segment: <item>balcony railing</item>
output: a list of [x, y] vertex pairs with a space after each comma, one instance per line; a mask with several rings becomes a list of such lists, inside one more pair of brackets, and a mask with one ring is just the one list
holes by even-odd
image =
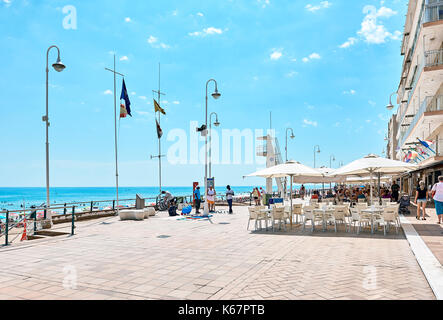
[[425, 9], [423, 22], [425, 23], [439, 21], [439, 20], [443, 20], [443, 1], [439, 1], [439, 2], [432, 4], [426, 5], [426, 9]]
[[403, 146], [407, 139], [414, 129], [416, 125], [424, 113], [427, 112], [439, 111], [443, 110], [443, 95], [436, 95], [438, 96], [430, 97], [426, 97], [423, 102], [420, 108], [414, 117], [410, 125], [406, 131], [400, 136], [399, 142], [399, 146]]
[[425, 67], [431, 67], [441, 65], [443, 65], [443, 49], [438, 49], [440, 50], [436, 50], [426, 51], [425, 54]]

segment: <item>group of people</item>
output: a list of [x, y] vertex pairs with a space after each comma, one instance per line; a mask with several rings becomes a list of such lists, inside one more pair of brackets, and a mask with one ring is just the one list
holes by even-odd
[[[215, 213], [215, 206], [216, 198], [217, 194], [213, 186], [209, 186], [207, 194], [206, 200], [208, 203], [208, 208], [210, 213]], [[226, 188], [226, 199], [229, 209], [229, 214], [233, 214], [233, 198], [235, 194], [230, 185], [229, 184]], [[197, 186], [194, 192], [194, 200], [195, 204], [196, 214], [200, 214], [200, 210], [202, 199], [201, 191], [200, 190], [200, 186]]]
[[436, 213], [438, 217], [438, 224], [443, 224], [443, 176], [438, 177], [439, 182], [434, 185], [431, 190], [428, 189], [424, 181], [420, 181], [417, 187], [415, 195], [415, 201], [414, 201], [417, 206], [417, 212], [416, 219], [419, 220], [426, 220], [426, 207], [429, 200], [433, 198], [435, 205]]
[[262, 202], [264, 203], [263, 197], [264, 197], [266, 193], [262, 187], [258, 188], [254, 188], [252, 192], [252, 196], [254, 200], [256, 206], [260, 206]]

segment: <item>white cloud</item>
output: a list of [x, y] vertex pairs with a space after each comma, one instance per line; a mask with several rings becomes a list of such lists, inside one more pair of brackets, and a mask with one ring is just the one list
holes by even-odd
[[122, 56], [120, 59], [120, 61], [127, 61], [130, 59], [126, 56]]
[[282, 55], [282, 50], [280, 49], [272, 49], [275, 50], [271, 53], [270, 58], [272, 60], [278, 60], [282, 57], [283, 53]]
[[223, 30], [218, 28], [212, 27], [207, 28], [203, 29], [203, 31], [198, 31], [189, 33], [190, 36], [204, 36], [218, 34], [222, 34], [223, 32]]
[[204, 15], [203, 13], [199, 12], [196, 14], [201, 17], [205, 16]]
[[180, 101], [173, 101], [173, 104], [178, 105], [180, 104]]
[[125, 20], [125, 22], [130, 23], [128, 22], [132, 22], [132, 21], [130, 17], [126, 17]]
[[142, 100], [147, 100], [147, 97], [145, 96], [140, 96], [138, 97]]
[[354, 95], [356, 94], [356, 91], [352, 89], [348, 91], [344, 91], [343, 94], [347, 94]]
[[3, 0], [2, 2], [4, 3], [6, 7], [8, 7], [12, 4], [12, 0]]
[[131, 92], [131, 95], [136, 95], [136, 92]]
[[317, 59], [321, 59], [321, 56], [317, 53], [313, 53], [311, 54], [307, 57], [303, 58], [302, 61], [306, 63], [310, 61], [311, 60]]
[[306, 9], [311, 12], [315, 12], [321, 9], [325, 9], [330, 7], [333, 4], [328, 1], [323, 1], [319, 3], [321, 4], [316, 5], [308, 4], [305, 7]]
[[385, 43], [387, 39], [391, 39], [395, 40], [399, 39], [401, 32], [397, 31], [393, 34], [389, 32], [386, 28], [379, 20], [379, 18], [389, 18], [398, 13], [387, 7], [382, 7], [379, 9], [372, 5], [368, 5], [363, 8], [363, 13], [366, 15], [362, 21], [361, 28], [358, 33], [364, 40], [366, 42], [370, 44], [378, 44]]
[[355, 44], [358, 40], [357, 38], [351, 37], [349, 38], [348, 39], [348, 40], [338, 47], [343, 48], [347, 48]]
[[368, 102], [371, 106], [375, 106], [376, 104], [374, 101], [370, 100]]
[[298, 74], [299, 73], [295, 71], [291, 71], [285, 75], [287, 76], [285, 77], [291, 78]]
[[159, 48], [166, 49], [170, 48], [170, 46], [162, 42], [159, 43], [159, 42], [158, 38], [151, 35], [148, 39], [147, 42], [154, 48]]
[[266, 8], [269, 4], [270, 6], [270, 0], [257, 0], [258, 4], [261, 4], [262, 6], [262, 8]]
[[113, 91], [112, 91], [108, 89], [109, 90], [104, 91], [103, 94], [106, 95], [112, 95], [113, 93]]
[[303, 122], [304, 123], [304, 127], [309, 126], [317, 127], [318, 125], [319, 124], [315, 121], [313, 121], [306, 119], [304, 119]]

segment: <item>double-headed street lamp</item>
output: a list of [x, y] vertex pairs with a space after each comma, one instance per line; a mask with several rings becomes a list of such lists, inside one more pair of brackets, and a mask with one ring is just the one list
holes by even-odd
[[216, 80], [212, 79], [211, 79], [207, 81], [206, 86], [206, 92], [205, 103], [206, 107], [205, 116], [205, 128], [206, 132], [205, 137], [205, 182], [204, 180], [205, 186], [205, 196], [204, 215], [208, 215], [209, 212], [207, 199], [208, 187], [207, 183], [208, 181], [208, 136], [207, 132], [208, 124], [208, 87], [210, 82], [214, 82], [215, 86], [215, 90], [212, 96], [215, 100], [218, 100], [221, 96], [221, 95], [218, 91], [218, 86]]
[[314, 168], [316, 168], [316, 153], [320, 153], [321, 152], [320, 147], [321, 146], [317, 145], [315, 146], [314, 147]]
[[212, 116], [215, 115], [216, 117], [216, 119], [214, 123], [215, 126], [218, 127], [220, 126], [220, 123], [218, 119], [218, 115], [216, 112], [212, 112], [210, 115], [209, 119], [210, 123], [209, 136], [209, 177], [212, 178], [213, 178], [212, 173]]
[[330, 158], [330, 168], [332, 168], [332, 162], [335, 162], [336, 161], [335, 156], [336, 155], [331, 155]]
[[[46, 123], [46, 207], [49, 208], [50, 204], [50, 193], [49, 170], [49, 126], [50, 126], [48, 113], [49, 105], [49, 95], [48, 91], [49, 85], [49, 53], [52, 48], [56, 48], [58, 52], [57, 60], [52, 66], [57, 72], [61, 72], [67, 67], [61, 62], [60, 55], [60, 49], [54, 45], [49, 47], [47, 51], [46, 76], [46, 115], [42, 117], [42, 121]], [[46, 210], [47, 214], [45, 218], [51, 220], [51, 214], [50, 210]]]

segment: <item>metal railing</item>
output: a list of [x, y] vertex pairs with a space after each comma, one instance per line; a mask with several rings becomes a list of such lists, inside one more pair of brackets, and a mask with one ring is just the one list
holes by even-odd
[[443, 65], [443, 49], [438, 49], [440, 50], [434, 50], [426, 51], [425, 54], [425, 67], [431, 67], [441, 65]]
[[425, 11], [424, 14], [423, 23], [433, 22], [441, 20], [443, 20], [443, 1], [439, 1], [439, 2], [431, 4], [426, 5]]
[[443, 110], [443, 95], [436, 95], [438, 96], [430, 97], [426, 97], [422, 103], [418, 111], [414, 117], [408, 128], [403, 134], [400, 139], [399, 147], [403, 146], [407, 139], [414, 129], [416, 125], [424, 113], [427, 112], [438, 111]]

